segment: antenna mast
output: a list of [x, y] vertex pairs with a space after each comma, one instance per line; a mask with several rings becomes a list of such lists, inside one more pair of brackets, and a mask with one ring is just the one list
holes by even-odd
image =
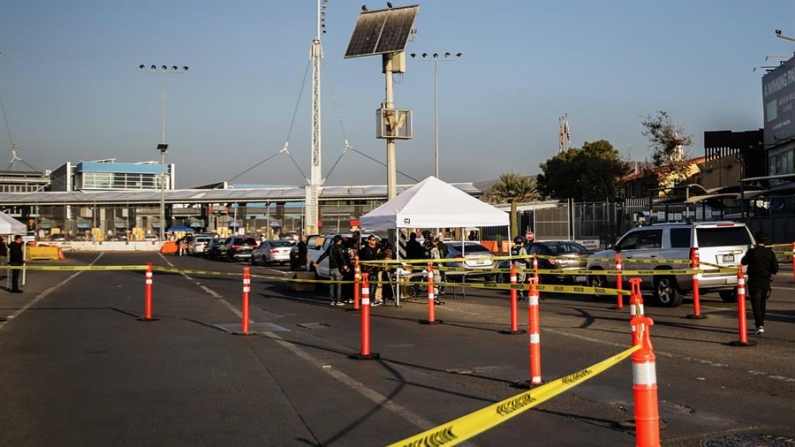
[[7, 170], [13, 170], [14, 164], [16, 160], [21, 160], [17, 154], [18, 145], [14, 141], [10, 129], [6, 112], [1, 97], [0, 98], [0, 111], [2, 111], [3, 116], [5, 125], [7, 132], [10, 144], [11, 159]]
[[321, 93], [320, 64], [323, 56], [320, 36], [325, 26], [325, 12], [328, 0], [317, 0], [317, 20], [316, 35], [311, 43], [310, 55], [313, 71], [312, 77], [311, 136], [311, 160], [310, 181], [306, 187], [305, 208], [305, 235], [319, 232], [319, 194], [320, 188], [323, 182], [321, 166]]

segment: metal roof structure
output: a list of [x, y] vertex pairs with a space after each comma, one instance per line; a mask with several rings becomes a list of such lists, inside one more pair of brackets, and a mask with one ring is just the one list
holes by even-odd
[[[111, 191], [45, 191], [25, 193], [0, 193], [0, 205], [61, 205], [148, 204], [159, 203], [161, 196], [161, 190], [115, 190]], [[247, 203], [270, 202], [303, 202], [306, 197], [306, 189], [302, 186], [286, 187], [231, 189], [180, 189], [163, 191], [165, 203], [175, 204], [196, 203]], [[362, 186], [330, 186], [321, 188], [320, 200], [387, 200], [387, 189], [385, 185], [364, 185]], [[451, 183], [451, 185], [473, 196], [479, 196], [482, 192], [471, 183]], [[398, 194], [414, 185], [398, 185]]]

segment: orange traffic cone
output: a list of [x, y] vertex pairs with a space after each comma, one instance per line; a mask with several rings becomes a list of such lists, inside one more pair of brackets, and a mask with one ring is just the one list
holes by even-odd
[[60, 260], [65, 260], [65, 256], [62, 249], [60, 248], [58, 248], [57, 259]]

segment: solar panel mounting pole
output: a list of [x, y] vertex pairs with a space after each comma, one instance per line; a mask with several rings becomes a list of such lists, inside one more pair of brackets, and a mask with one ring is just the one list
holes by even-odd
[[405, 48], [413, 28], [413, 23], [419, 9], [419, 5], [394, 8], [388, 3], [388, 9], [369, 11], [364, 5], [345, 54], [345, 58], [381, 55], [383, 72], [385, 76], [385, 98], [377, 112], [377, 138], [386, 139], [387, 159], [387, 196], [390, 200], [396, 196], [396, 169], [395, 139], [412, 139], [410, 110], [394, 110], [393, 73], [405, 73]]
[[[387, 173], [387, 199], [390, 200], [396, 197], [396, 146], [394, 138], [386, 138], [386, 145]], [[386, 98], [383, 109], [394, 109], [394, 103], [393, 76], [392, 62], [393, 58], [398, 53], [388, 53], [382, 55], [383, 59], [385, 78], [385, 88]]]

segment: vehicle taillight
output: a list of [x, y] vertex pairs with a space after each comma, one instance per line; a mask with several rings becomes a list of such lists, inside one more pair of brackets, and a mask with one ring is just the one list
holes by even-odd
[[557, 260], [553, 259], [549, 258], [551, 259], [548, 259], [550, 265], [552, 266], [556, 266], [557, 264]]
[[460, 255], [457, 255], [453, 257], [456, 259], [461, 259], [464, 257]]
[[241, 247], [241, 246], [237, 244], [233, 244], [232, 247], [233, 249], [237, 249]]
[[272, 249], [268, 251], [272, 254], [274, 254], [278, 253], [278, 250], [277, 249]]

